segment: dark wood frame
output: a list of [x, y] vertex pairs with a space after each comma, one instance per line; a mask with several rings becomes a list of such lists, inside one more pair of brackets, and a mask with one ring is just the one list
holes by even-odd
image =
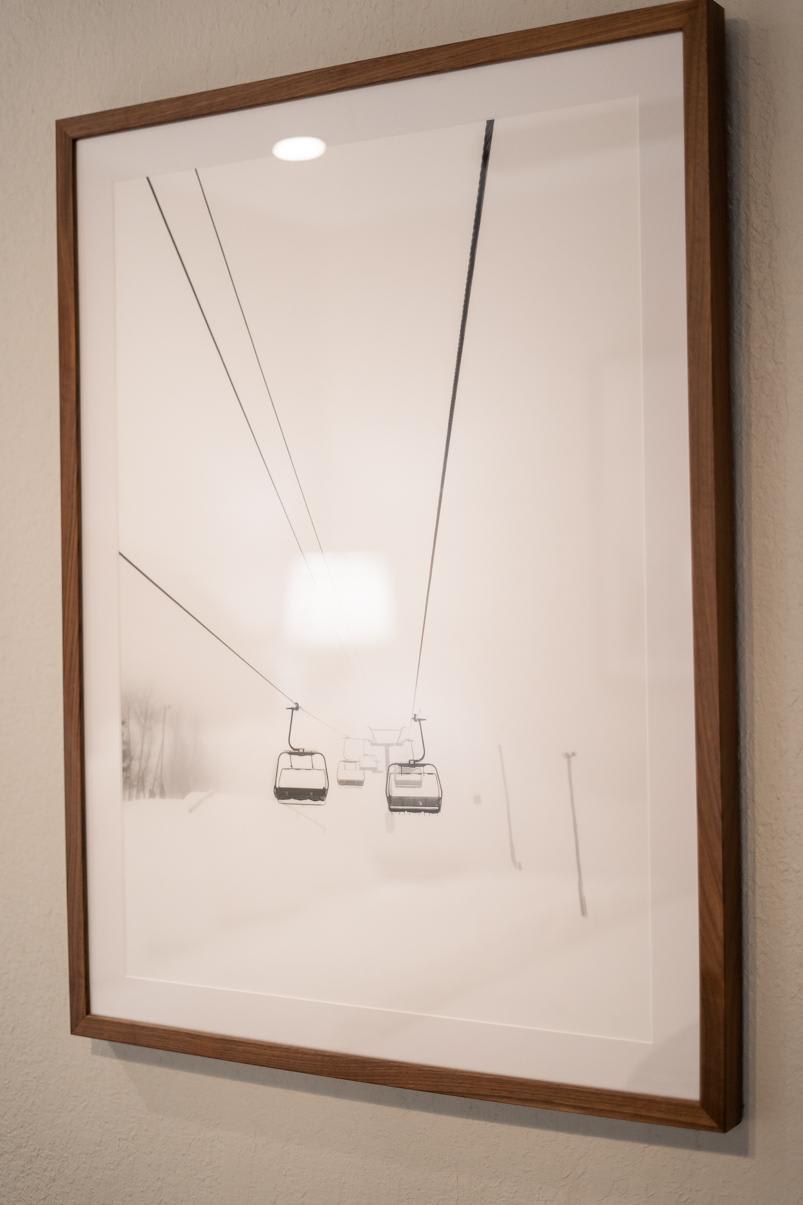
[[[313, 1074], [495, 1101], [711, 1130], [729, 1130], [741, 1119], [741, 933], [733, 521], [728, 366], [728, 310], [724, 96], [724, 14], [712, 0], [683, 0], [677, 3], [442, 46], [62, 120], [56, 122], [61, 423], [64, 712], [68, 920], [71, 1032], [89, 1037]], [[75, 150], [79, 139], [342, 90], [675, 31], [683, 34], [684, 61], [688, 346], [696, 742], [698, 792], [701, 1043], [701, 1092], [696, 1101], [499, 1076], [275, 1044], [93, 1015], [89, 990], [84, 799], [84, 734], [82, 686], [81, 501]]]

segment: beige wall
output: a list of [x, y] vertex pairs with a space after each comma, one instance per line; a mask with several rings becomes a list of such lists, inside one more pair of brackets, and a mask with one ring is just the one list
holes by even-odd
[[635, 1205], [702, 1202], [789, 1205], [803, 1201], [803, 1031], [801, 985], [803, 823], [803, 0], [728, 0], [731, 93], [735, 379], [747, 908], [747, 1121], [727, 1137], [702, 1136], [323, 1081], [93, 1043], [67, 1035], [61, 748], [57, 379], [52, 124], [56, 117], [508, 29], [605, 12], [616, 0], [259, 0], [0, 0], [1, 260], [0, 267], [0, 514], [0, 783], [3, 833], [0, 842], [0, 1041], [0, 1202], [92, 1205], [279, 1202], [283, 1205], [436, 1205], [440, 1202], [506, 1205]]

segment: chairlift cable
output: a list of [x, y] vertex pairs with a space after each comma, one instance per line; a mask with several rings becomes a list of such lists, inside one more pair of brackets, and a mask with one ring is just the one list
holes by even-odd
[[494, 125], [494, 118], [486, 121], [466, 277], [446, 433], [427, 582], [422, 620], [411, 711], [415, 713], [428, 612], [448, 461], [470, 301], [472, 289], [478, 241]]
[[[301, 483], [300, 477], [272, 392], [268, 383], [261, 356], [258, 351], [251, 327], [246, 314], [211, 206], [198, 169], [194, 171], [205, 206], [230, 282], [270, 405], [274, 415], [314, 536], [326, 573], [331, 591], [335, 594], [335, 586], [328, 560], [305, 492]], [[339, 637], [339, 642], [342, 648], [342, 641]]]
[[150, 177], [148, 175], [147, 182], [186, 278], [240, 409], [274, 492], [289, 526], [298, 549], [313, 579], [314, 575], [296, 531], [269, 467], [233, 379], [196, 288]]
[[301, 483], [299, 475], [273, 395], [267, 380], [264, 368], [232, 271], [210, 203], [197, 167], [195, 173], [204, 202], [238, 306], [271, 408], [277, 423], [306, 511], [318, 548], [325, 563], [326, 558], [318, 530], [314, 521], [306, 494]]
[[[240, 653], [190, 609], [123, 552], [119, 550], [118, 555], [131, 568], [212, 637], [243, 664], [292, 705], [297, 706], [293, 698], [249, 660]], [[343, 733], [325, 720], [300, 705], [298, 709], [310, 718], [334, 732], [340, 737], [344, 737]]]

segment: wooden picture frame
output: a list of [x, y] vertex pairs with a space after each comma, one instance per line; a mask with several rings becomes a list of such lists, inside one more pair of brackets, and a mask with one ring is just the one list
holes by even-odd
[[[728, 308], [724, 94], [724, 11], [710, 0], [682, 0], [676, 3], [448, 45], [61, 120], [56, 124], [61, 427], [65, 768], [68, 915], [71, 1031], [81, 1036], [349, 1080], [653, 1123], [720, 1131], [734, 1127], [741, 1118], [741, 948], [733, 511], [728, 366]], [[684, 75], [687, 308], [691, 538], [699, 889], [700, 1088], [698, 1100], [539, 1080], [275, 1043], [98, 1014], [92, 1009], [89, 963], [83, 641], [81, 425], [77, 216], [77, 153], [84, 140], [316, 96], [673, 33], [682, 35]]]

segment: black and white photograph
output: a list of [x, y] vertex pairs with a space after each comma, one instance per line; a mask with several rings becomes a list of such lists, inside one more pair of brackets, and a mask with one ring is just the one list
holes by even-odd
[[81, 336], [89, 937], [94, 1006], [101, 1014], [319, 1049], [691, 1099], [698, 1094], [700, 1048], [692, 572], [686, 318], [682, 36], [672, 34], [326, 95], [106, 136], [79, 144], [77, 209]]

